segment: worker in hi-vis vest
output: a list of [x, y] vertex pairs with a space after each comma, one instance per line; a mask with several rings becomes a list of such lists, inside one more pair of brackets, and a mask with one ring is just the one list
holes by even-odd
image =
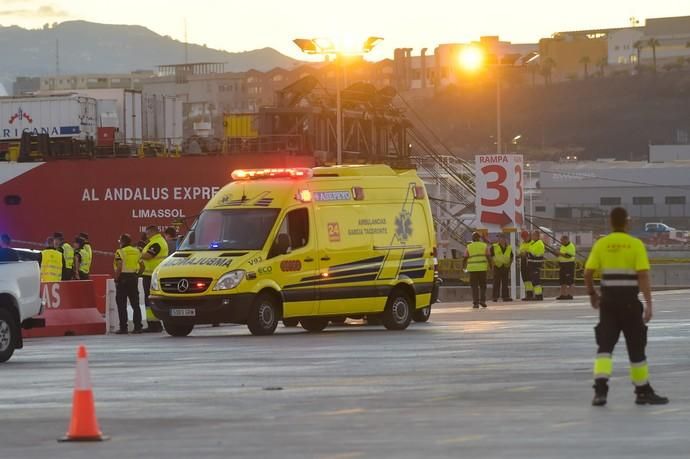
[[526, 230], [521, 231], [521, 241], [518, 254], [519, 255], [520, 271], [521, 277], [524, 285], [525, 295], [522, 301], [528, 301], [533, 299], [533, 287], [529, 276], [528, 259], [528, 255], [530, 243], [530, 233]]
[[122, 234], [119, 239], [120, 248], [115, 252], [114, 263], [114, 276], [116, 287], [116, 303], [118, 308], [119, 324], [119, 329], [115, 334], [128, 334], [128, 320], [127, 305], [128, 299], [133, 311], [134, 334], [142, 333], [142, 317], [139, 298], [138, 280], [139, 276], [144, 270], [144, 265], [141, 259], [141, 253], [137, 248], [132, 246], [132, 240], [130, 234]]
[[55, 247], [62, 253], [63, 259], [62, 275], [61, 280], [65, 281], [74, 279], [73, 265], [74, 261], [74, 250], [71, 244], [65, 241], [63, 233], [59, 232], [56, 232], [52, 235], [55, 242]]
[[480, 305], [485, 308], [487, 307], [486, 300], [487, 272], [491, 266], [491, 258], [487, 243], [482, 241], [479, 233], [475, 231], [472, 235], [472, 241], [467, 245], [463, 260], [463, 270], [469, 273], [473, 302], [473, 308], [477, 309]]
[[534, 230], [532, 233], [532, 240], [531, 240], [528, 252], [528, 264], [530, 279], [534, 293], [534, 300], [539, 301], [543, 301], [543, 288], [541, 280], [541, 270], [542, 272], [544, 262], [545, 246], [541, 238], [540, 230]]
[[155, 316], [152, 311], [149, 297], [151, 285], [151, 280], [153, 272], [168, 255], [168, 243], [155, 225], [147, 226], [146, 233], [148, 242], [142, 251], [141, 256], [144, 266], [144, 270], [142, 276], [144, 295], [144, 299], [146, 307], [146, 318], [148, 325], [144, 332], [160, 332], [163, 330], [161, 322]]
[[[594, 395], [592, 406], [604, 406], [607, 402], [608, 384], [613, 368], [612, 353], [622, 331], [625, 338], [630, 364], [630, 377], [635, 389], [636, 398], [635, 403], [639, 405], [661, 405], [670, 402], [667, 397], [656, 394], [649, 382], [649, 372], [645, 350], [646, 350], [648, 328], [646, 324], [652, 319], [653, 311], [650, 281], [650, 266], [645, 247], [642, 241], [627, 234], [628, 216], [627, 211], [621, 207], [616, 207], [610, 212], [611, 233], [595, 242], [585, 266], [584, 279], [592, 307], [599, 311], [599, 322], [595, 328], [595, 337], [598, 348], [594, 366]], [[595, 289], [593, 279], [595, 271], [601, 274], [601, 297]], [[640, 291], [644, 295], [645, 307], [638, 299]]]
[[510, 288], [509, 284], [510, 272], [513, 260], [512, 247], [508, 244], [504, 233], [499, 233], [497, 242], [492, 245], [491, 250], [491, 257], [493, 264], [493, 301], [497, 302], [499, 297], [505, 302], [512, 301], [510, 294]]
[[55, 247], [56, 243], [55, 239], [52, 237], [47, 238], [45, 248], [41, 251], [40, 268], [40, 282], [59, 282], [62, 280], [63, 270], [63, 254]]
[[569, 236], [564, 234], [560, 240], [561, 246], [558, 253], [559, 269], [559, 275], [560, 295], [555, 299], [560, 300], [573, 300], [572, 289], [575, 276], [576, 248], [574, 243], [570, 240]]

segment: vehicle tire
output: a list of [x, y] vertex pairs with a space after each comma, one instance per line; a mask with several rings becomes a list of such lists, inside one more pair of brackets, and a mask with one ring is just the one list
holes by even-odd
[[431, 306], [427, 306], [427, 307], [420, 309], [415, 310], [414, 314], [413, 315], [413, 321], [421, 323], [426, 322], [429, 320], [431, 312]]
[[305, 318], [300, 320], [301, 326], [307, 331], [313, 333], [317, 333], [323, 331], [327, 326], [330, 320], [326, 318], [314, 317], [311, 318]]
[[403, 330], [407, 328], [412, 320], [413, 310], [412, 302], [408, 294], [401, 289], [395, 289], [389, 297], [384, 311], [381, 316], [381, 319], [385, 328], [389, 330]]
[[164, 328], [167, 333], [171, 336], [176, 337], [185, 337], [189, 335], [192, 331], [194, 327], [194, 324], [189, 324], [185, 323], [165, 321], [164, 324]]
[[273, 334], [279, 322], [279, 306], [278, 302], [273, 295], [264, 293], [259, 295], [250, 309], [249, 316], [247, 320], [247, 325], [251, 333], [256, 336], [263, 336]]
[[295, 318], [285, 318], [287, 319], [283, 319], [283, 325], [287, 328], [293, 328], [298, 326], [300, 322], [299, 319]]
[[14, 352], [18, 336], [19, 330], [11, 313], [4, 309], [0, 309], [0, 363], [9, 360], [12, 356]]

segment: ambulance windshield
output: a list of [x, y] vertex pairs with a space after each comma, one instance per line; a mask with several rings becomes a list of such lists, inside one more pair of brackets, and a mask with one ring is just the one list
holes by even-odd
[[206, 210], [201, 214], [193, 228], [182, 243], [180, 250], [258, 250], [262, 249], [279, 213], [279, 209], [239, 209], [235, 210]]

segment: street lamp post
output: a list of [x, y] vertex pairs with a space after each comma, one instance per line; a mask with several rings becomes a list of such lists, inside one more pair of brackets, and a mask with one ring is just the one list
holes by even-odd
[[296, 39], [292, 41], [306, 54], [313, 55], [334, 56], [336, 65], [336, 164], [343, 164], [343, 127], [342, 104], [342, 89], [341, 74], [344, 68], [343, 59], [346, 56], [362, 56], [371, 52], [376, 45], [384, 38], [371, 36], [353, 48], [342, 46], [337, 46], [329, 39], [325, 38], [303, 39]]

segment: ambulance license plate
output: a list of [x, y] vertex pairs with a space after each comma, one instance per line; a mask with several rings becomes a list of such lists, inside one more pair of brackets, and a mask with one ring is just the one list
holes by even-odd
[[175, 317], [192, 317], [196, 316], [196, 309], [186, 308], [183, 309], [181, 308], [170, 309], [170, 316]]

